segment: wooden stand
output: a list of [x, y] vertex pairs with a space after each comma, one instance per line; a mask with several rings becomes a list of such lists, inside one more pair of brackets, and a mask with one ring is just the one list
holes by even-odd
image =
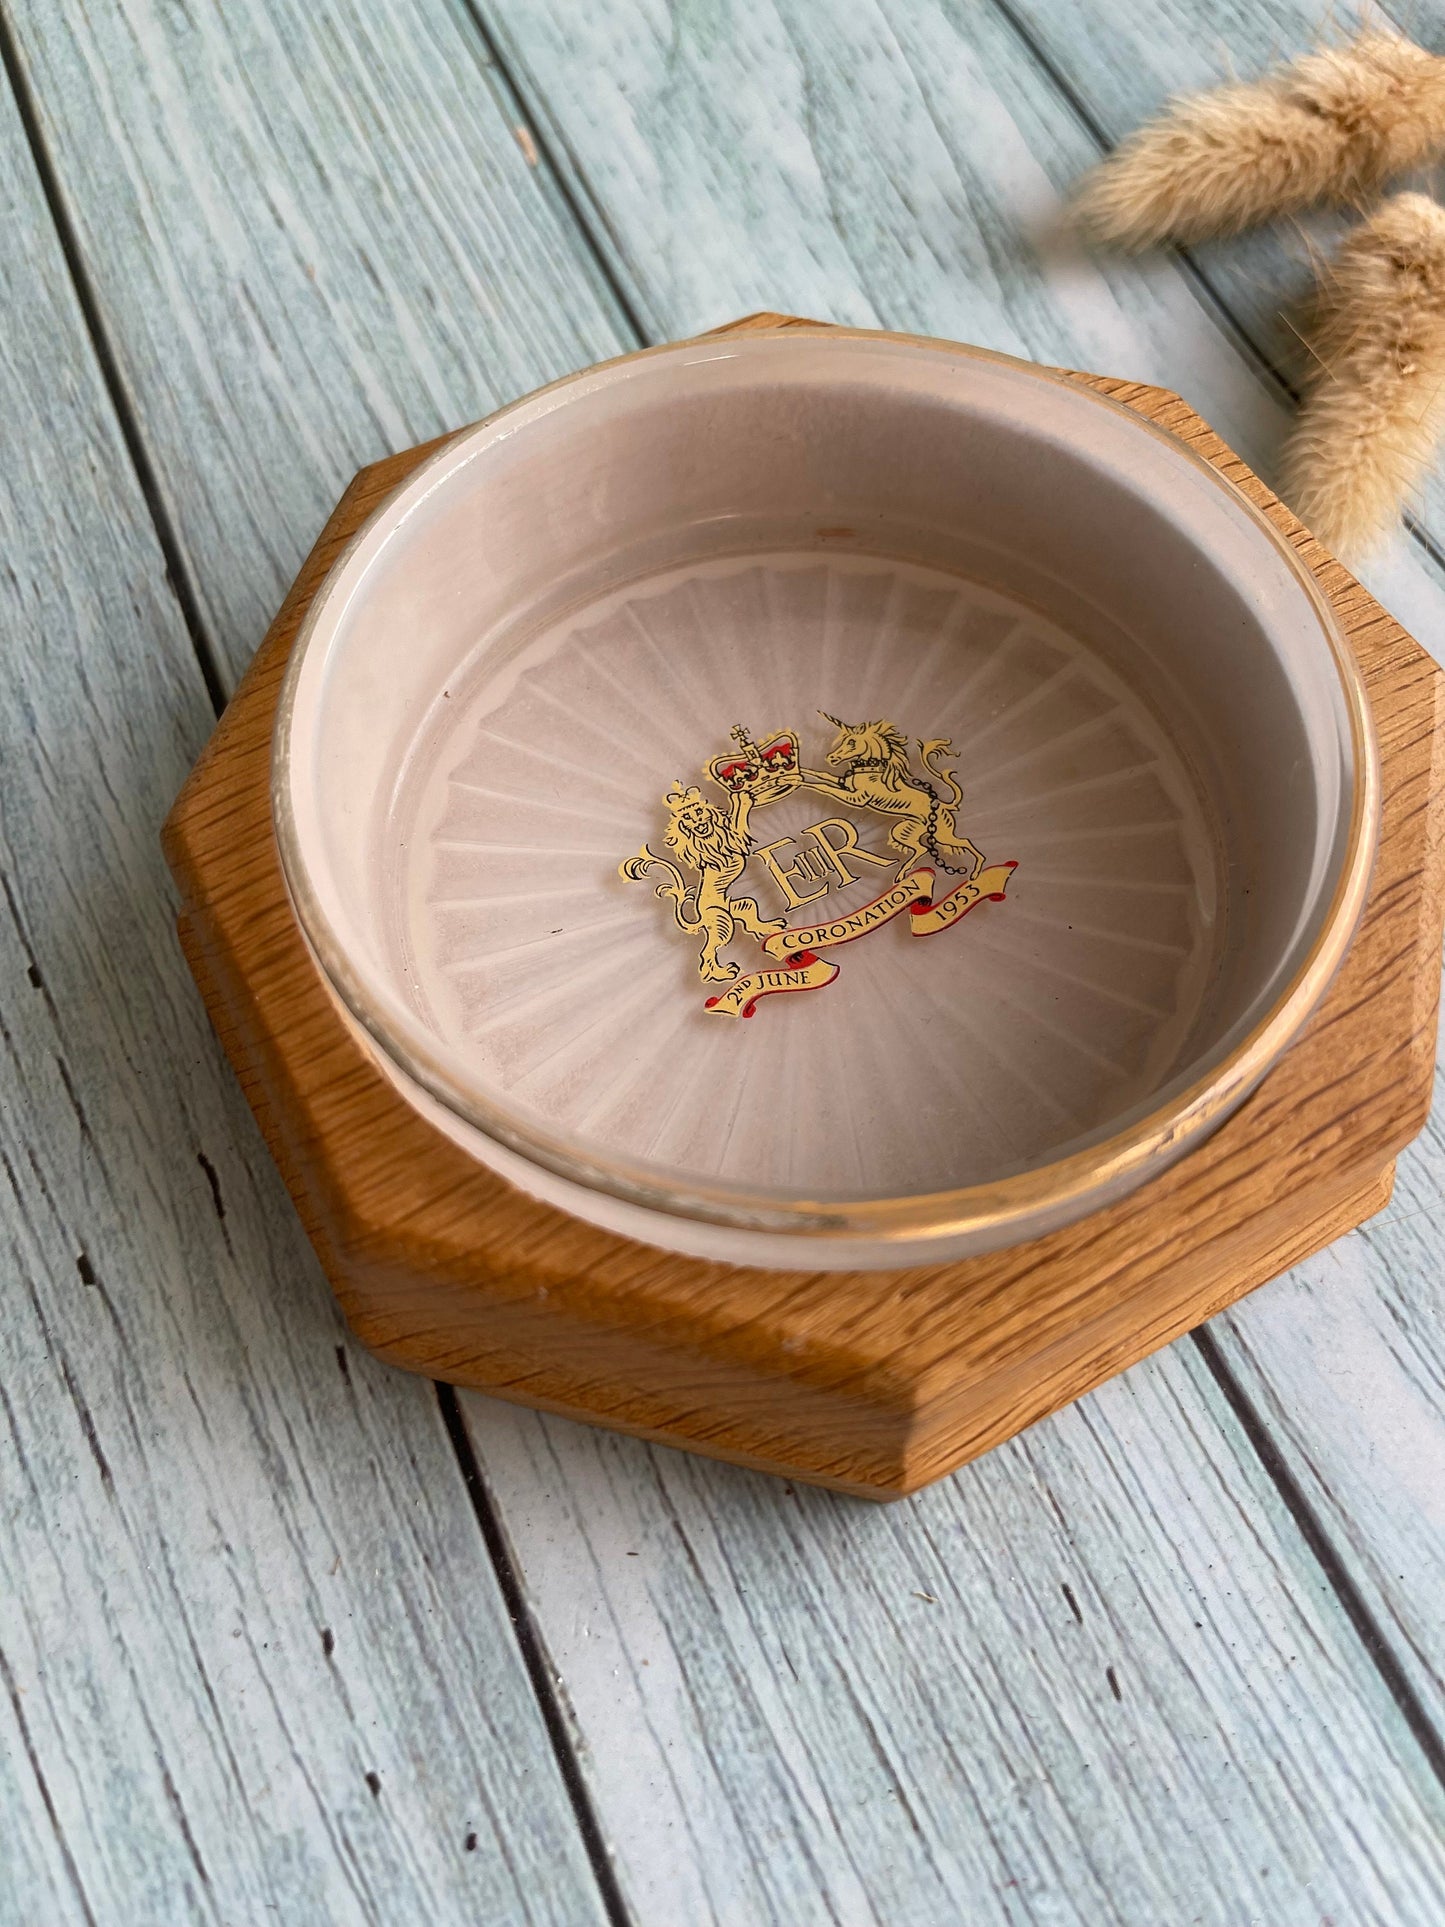
[[[1376, 1212], [1390, 1197], [1394, 1157], [1424, 1125], [1432, 1089], [1445, 873], [1445, 763], [1441, 675], [1429, 658], [1176, 395], [1123, 381], [1075, 375], [1181, 436], [1263, 509], [1302, 555], [1331, 599], [1364, 667], [1383, 753], [1384, 831], [1364, 923], [1320, 1014], [1247, 1104], [1198, 1151], [1129, 1199], [1049, 1238], [959, 1263], [891, 1273], [766, 1272], [687, 1259], [619, 1239], [529, 1199], [477, 1164], [409, 1109], [340, 1022], [290, 912], [273, 835], [268, 792], [273, 706], [296, 631], [323, 577], [359, 524], [437, 444], [410, 450], [362, 471], [341, 500], [171, 814], [163, 840], [182, 895], [181, 938], [212, 1017], [353, 1330], [374, 1352], [398, 1365], [528, 1404], [781, 1474], [886, 1500], [936, 1479], [1163, 1345]], [[824, 325], [759, 315], [734, 328]]]

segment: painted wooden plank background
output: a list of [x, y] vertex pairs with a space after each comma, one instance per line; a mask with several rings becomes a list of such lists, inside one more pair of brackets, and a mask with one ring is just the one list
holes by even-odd
[[9, 97], [0, 95], [0, 410], [7, 451], [0, 482], [5, 648], [0, 654], [0, 1412], [0, 1919], [24, 1927], [195, 1922], [485, 1920], [572, 1924], [602, 1916], [571, 1808], [431, 1388], [378, 1367], [349, 1342], [199, 1009], [171, 932], [155, 829], [213, 719], [147, 513], [103, 390]]
[[[981, 7], [952, 7], [946, 25], [930, 8], [833, 10], [825, 26], [801, 8], [734, 7], [727, 28], [701, 29], [693, 16], [591, 15], [586, 28], [559, 7], [500, 8], [495, 29], [530, 107], [568, 162], [578, 196], [590, 191], [609, 211], [607, 233], [617, 274], [662, 332], [700, 320], [720, 273], [716, 249], [699, 240], [728, 220], [746, 224], [722, 306], [768, 298], [803, 310], [935, 328], [1047, 358], [1141, 371], [1182, 390], [1267, 472], [1283, 423], [1167, 262], [1092, 273], [1057, 249], [1030, 260], [1015, 236], [1047, 232], [1056, 194], [1099, 151], [1082, 122]], [[1406, 1165], [1400, 1196], [1427, 1200], [1426, 1215], [1369, 1233], [1234, 1315], [1219, 1341], [1269, 1415], [1277, 1440], [1378, 1622], [1390, 1628], [1392, 1657], [1439, 1714], [1442, 1440], [1439, 1264], [1423, 1251], [1445, 1164], [1434, 1137]], [[1373, 583], [1429, 640], [1441, 630], [1434, 584], [1402, 588], [1413, 561], [1402, 553]], [[1092, 19], [1095, 67], [1130, 53], [1135, 22]], [[887, 274], [864, 272], [875, 263], [904, 190], [915, 226]], [[573, 1435], [554, 1447], [548, 1489], [569, 1484], [593, 1449]], [[515, 1524], [529, 1480], [508, 1457], [507, 1512]], [[1381, 1246], [1424, 1226], [1405, 1265]], [[707, 1749], [711, 1719], [695, 1714], [694, 1745]], [[1369, 1377], [1349, 1375], [1349, 1358], [1370, 1359]], [[1360, 1450], [1360, 1438], [1378, 1438], [1381, 1460]], [[1042, 9], [1056, 26], [1071, 9]]]
[[1181, 1346], [903, 1505], [881, 1511], [475, 1399], [469, 1420], [591, 1759], [593, 1784], [638, 1921], [794, 1926], [947, 1922], [1316, 1927], [1320, 1921], [1425, 1926], [1445, 1909], [1443, 1794], [1330, 1589], [1198, 1360]]
[[[1011, 353], [1153, 381], [1182, 393], [1267, 480], [1289, 422], [1282, 389], [1269, 365], [1243, 347], [1238, 326], [1171, 257], [1089, 261], [1059, 229], [1060, 201], [1103, 149], [998, 0], [855, 0], [823, 11], [800, 0], [721, 0], [705, 14], [623, 0], [583, 11], [562, 0], [496, 0], [487, 12], [498, 46], [632, 303], [655, 338], [684, 334], [754, 307], [774, 307], [860, 325], [898, 326], [979, 342]], [[1439, 578], [1401, 541], [1366, 571], [1369, 584], [1412, 629], [1440, 628]], [[1130, 31], [1101, 0], [1090, 26], [1097, 65], [1131, 57]]]
[[[203, 13], [121, 0], [66, 14], [28, 1], [14, 10], [19, 53], [85, 278], [204, 640], [232, 674], [350, 468], [631, 340], [628, 308], [660, 336], [762, 305], [935, 330], [1177, 386], [1266, 472], [1285, 422], [1267, 357], [1240, 355], [1231, 321], [1172, 262], [1098, 268], [1046, 234], [1061, 189], [1099, 150], [1089, 127], [1003, 11], [989, 6], [636, 8], [512, 0], [486, 12], [527, 114], [461, 5], [284, 4]], [[1217, 1921], [1432, 1920], [1442, 1912], [1439, 1788], [1422, 1747], [1202, 1359], [1180, 1348], [900, 1514], [875, 1515], [469, 1400], [467, 1411], [639, 1920], [1180, 1919], [1186, 1899]], [[435, 1719], [440, 1683], [481, 1678], [496, 1606], [478, 1546], [444, 1496], [456, 1479], [418, 1389], [348, 1361], [371, 1401], [362, 1440], [329, 1450], [334, 1334], [289, 1227], [256, 1204], [301, 1310], [284, 1306], [253, 1247], [240, 1247], [221, 1298], [289, 1360], [262, 1408], [297, 1431], [275, 1462], [277, 1491], [316, 1490], [386, 1562], [364, 1645], [380, 1667], [422, 1558], [355, 1469], [381, 1461], [397, 1508], [430, 1516], [435, 1609], [423, 1703]], [[1233, 1354], [1276, 1446], [1329, 1522], [1325, 1551], [1393, 1634], [1387, 1656], [1410, 1676], [1428, 1612], [1409, 1508], [1360, 1466], [1361, 1390], [1338, 1373], [1322, 1413], [1292, 1403], [1372, 1333], [1373, 1392], [1410, 1416], [1392, 1463], [1430, 1445], [1431, 1356], [1389, 1336], [1403, 1296], [1418, 1325], [1425, 1302], [1408, 1246], [1395, 1280], [1362, 1242], [1324, 1312], [1308, 1273], [1299, 1311]], [[1429, 561], [1402, 544], [1371, 582], [1427, 639], [1442, 606]], [[254, 1555], [239, 1593], [258, 1615], [272, 1574], [261, 1486], [227, 1542]], [[145, 783], [120, 792], [148, 837], [175, 776], [152, 742]], [[224, 1195], [276, 1195], [247, 1134], [217, 1169]], [[400, 1674], [395, 1691], [369, 1681], [375, 1733], [415, 1753]], [[356, 1736], [303, 1694], [320, 1754], [348, 1762]], [[200, 1339], [219, 1261], [211, 1251], [179, 1293]], [[577, 1850], [558, 1853], [557, 1918], [588, 1888]], [[423, 1902], [443, 1921], [476, 1904], [439, 1871]], [[423, 1851], [452, 1809], [419, 1793], [408, 1820]], [[195, 1555], [183, 1485], [180, 1533], [150, 1522], [180, 1573]], [[65, 1892], [57, 1850], [36, 1848], [35, 1893]], [[448, 1787], [486, 1787], [485, 1761], [463, 1752]], [[73, 1565], [67, 1584], [89, 1609], [102, 1581]], [[125, 1387], [145, 1429], [152, 1395], [133, 1373]], [[148, 1175], [169, 1235], [177, 1193]], [[495, 1912], [517, 1907], [493, 1861]], [[1439, 1168], [1420, 1165], [1420, 1196], [1439, 1196]], [[106, 1778], [90, 1764], [95, 1812], [106, 1813]], [[100, 1625], [77, 1644], [104, 1657]]]
[[287, 0], [190, 10], [155, 0], [101, 0], [69, 9], [24, 1], [14, 9], [18, 46], [94, 295], [205, 632], [231, 682], [245, 665], [325, 517], [358, 466], [478, 416], [557, 375], [633, 344], [549, 181], [534, 165], [475, 29], [459, 3]]

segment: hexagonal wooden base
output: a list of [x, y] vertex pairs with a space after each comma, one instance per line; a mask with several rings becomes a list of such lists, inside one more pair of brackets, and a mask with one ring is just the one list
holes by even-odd
[[[1078, 375], [1187, 440], [1267, 512], [1304, 557], [1335, 604], [1365, 669], [1384, 755], [1384, 834], [1364, 924], [1320, 1015], [1249, 1102], [1204, 1147], [1125, 1202], [1044, 1240], [952, 1265], [885, 1274], [766, 1273], [689, 1260], [627, 1242], [529, 1200], [473, 1161], [409, 1109], [340, 1023], [291, 915], [272, 833], [268, 793], [271, 723], [279, 682], [301, 619], [325, 572], [360, 522], [430, 449], [414, 449], [361, 472], [342, 499], [172, 813], [164, 840], [183, 898], [182, 939], [212, 1016], [354, 1331], [373, 1351], [400, 1366], [675, 1445], [877, 1498], [896, 1497], [948, 1472], [1193, 1326], [1377, 1210], [1389, 1197], [1395, 1155], [1422, 1127], [1431, 1097], [1444, 887], [1441, 676], [1429, 659], [1175, 395], [1125, 382]], [[737, 327], [782, 326], [780, 317], [755, 317]]]

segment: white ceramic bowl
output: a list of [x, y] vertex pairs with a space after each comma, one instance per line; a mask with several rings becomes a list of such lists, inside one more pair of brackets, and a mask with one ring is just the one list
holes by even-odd
[[[772, 1265], [894, 1267], [996, 1246], [1048, 1230], [1142, 1182], [1222, 1120], [1301, 1029], [1348, 944], [1364, 898], [1376, 831], [1379, 774], [1359, 671], [1311, 577], [1263, 516], [1180, 442], [1121, 407], [1046, 371], [967, 348], [842, 332], [724, 337], [655, 350], [562, 381], [454, 438], [373, 516], [325, 582], [294, 650], [278, 718], [273, 787], [280, 851], [301, 924], [337, 997], [387, 1075], [452, 1137], [521, 1187], [587, 1219], [669, 1249]], [[726, 976], [784, 969], [728, 911], [719, 930], [707, 904], [749, 895], [764, 926], [847, 922], [921, 867], [902, 894], [938, 904], [972, 872], [973, 850], [1002, 889], [942, 930], [912, 905], [842, 947], [817, 947], [808, 994], [757, 996], [753, 1020], [729, 1014]], [[669, 849], [665, 792], [696, 789], [701, 835]]]

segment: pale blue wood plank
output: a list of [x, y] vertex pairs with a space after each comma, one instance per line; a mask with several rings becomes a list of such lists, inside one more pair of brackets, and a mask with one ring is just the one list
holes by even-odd
[[0, 1564], [0, 1919], [24, 1927], [200, 1922], [548, 1922], [564, 1927], [601, 1917], [592, 1875], [431, 1388], [378, 1367], [349, 1343], [201, 1012], [176, 947], [156, 837], [161, 817], [213, 720], [149, 521], [92, 358], [8, 94], [0, 94], [0, 304], [0, 410], [7, 436], [0, 490], [0, 598], [7, 640], [0, 662]]
[[884, 1512], [468, 1398], [469, 1425], [586, 1745], [598, 1800], [638, 1925], [966, 1922], [972, 1927], [1153, 1927], [1157, 1924], [1426, 1927], [1445, 1911], [1445, 1797], [1288, 1514], [1191, 1349], [1148, 1363], [921, 1496]]
[[[758, 307], [956, 337], [1015, 354], [1159, 383], [1184, 395], [1266, 480], [1274, 475], [1289, 418], [1279, 386], [1171, 258], [1090, 261], [1057, 229], [1062, 200], [1102, 150], [1002, 12], [988, 0], [855, 0], [823, 11], [794, 0], [726, 0], [703, 15], [627, 0], [580, 10], [561, 0], [496, 1], [487, 16], [527, 100], [607, 246], [617, 275], [656, 336], [682, 334]], [[1367, 570], [1368, 583], [1410, 627], [1442, 630], [1440, 580], [1403, 539]], [[1121, 17], [1101, 6], [1092, 31], [1098, 63], [1130, 59]]]
[[21, 0], [15, 29], [104, 319], [209, 633], [230, 677], [245, 666], [321, 522], [358, 466], [481, 415], [541, 382], [630, 344], [605, 288], [571, 229], [545, 172], [531, 163], [462, 6], [295, 0], [196, 10], [143, 0], [62, 9]]
[[1336, 1547], [1419, 1700], [1439, 1725], [1445, 1724], [1445, 1361], [1445, 1149], [1438, 1112], [1426, 1134], [1401, 1162], [1392, 1205], [1370, 1224], [1219, 1319], [1210, 1327], [1224, 1356], [1260, 1413]]

